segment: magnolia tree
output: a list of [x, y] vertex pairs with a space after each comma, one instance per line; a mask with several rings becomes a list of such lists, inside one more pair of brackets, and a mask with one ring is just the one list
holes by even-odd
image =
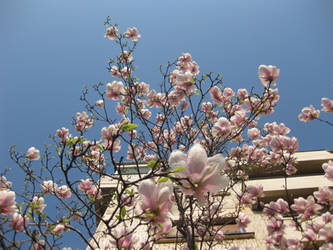
[[[63, 240], [66, 234], [74, 234], [92, 249], [152, 249], [157, 241], [166, 237], [173, 229], [179, 239], [174, 243], [176, 248], [194, 249], [211, 248], [224, 242], [223, 228], [232, 222], [227, 220], [217, 226], [215, 222], [222, 216], [235, 219], [239, 227], [246, 228], [251, 219], [242, 212], [244, 208], [256, 203], [263, 195], [263, 188], [258, 185], [247, 186], [246, 181], [251, 170], [271, 171], [279, 167], [286, 178], [296, 173], [294, 154], [298, 147], [297, 138], [286, 136], [290, 131], [284, 124], [270, 123], [260, 124], [260, 118], [273, 113], [279, 97], [275, 82], [280, 70], [274, 66], [260, 65], [258, 70], [259, 80], [258, 91], [242, 89], [234, 90], [224, 85], [221, 74], [199, 74], [199, 67], [189, 53], [184, 53], [174, 62], [170, 62], [164, 67], [160, 67], [161, 83], [154, 88], [136, 77], [134, 55], [135, 48], [141, 35], [134, 26], [123, 33], [107, 18], [105, 36], [119, 47], [119, 55], [108, 60], [108, 69], [112, 76], [111, 82], [98, 84], [89, 89], [84, 89], [81, 99], [85, 104], [86, 111], [77, 113], [71, 129], [59, 128], [52, 138], [52, 145], [39, 150], [32, 146], [25, 154], [12, 147], [10, 151], [11, 159], [25, 172], [25, 184], [23, 192], [15, 192], [15, 186], [2, 175], [0, 185], [0, 244], [3, 249], [18, 248], [41, 249], [68, 246]], [[332, 211], [333, 191], [329, 188], [321, 188], [308, 198], [282, 199], [263, 205], [265, 213], [268, 217], [266, 245], [268, 249], [302, 249], [301, 240], [305, 240], [315, 246], [320, 238], [327, 241], [323, 249], [333, 249]], [[302, 234], [300, 239], [284, 233], [286, 228], [282, 216], [290, 213], [294, 222], [291, 226]], [[308, 121], [318, 118], [319, 112], [310, 107], [303, 110], [299, 120]], [[114, 187], [109, 193], [101, 192], [102, 179], [112, 180]], [[333, 161], [323, 165], [326, 177], [333, 181]], [[135, 178], [130, 178], [124, 174], [125, 162], [132, 162]], [[333, 112], [333, 101], [323, 97], [323, 111]], [[104, 217], [97, 205], [107, 200], [108, 216]], [[232, 209], [224, 207], [230, 195], [234, 197]], [[87, 130], [99, 130], [100, 135], [92, 139]], [[97, 221], [103, 230], [102, 234], [96, 235]], [[147, 165], [150, 170], [144, 174], [141, 164]], [[92, 90], [99, 96], [89, 94]]]

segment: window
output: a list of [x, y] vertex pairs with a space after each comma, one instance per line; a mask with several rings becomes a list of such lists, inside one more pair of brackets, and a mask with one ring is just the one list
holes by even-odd
[[[217, 229], [215, 230], [217, 231], [221, 230], [224, 234], [224, 236], [223, 240], [247, 239], [251, 239], [254, 238], [254, 232], [247, 232], [242, 228], [237, 225], [236, 222], [235, 218], [229, 217], [223, 217], [225, 218], [221, 218], [214, 220], [214, 224], [213, 227]], [[185, 242], [185, 240], [175, 226], [171, 231], [165, 238], [160, 239], [155, 243], [174, 243], [178, 242], [180, 243]], [[206, 236], [204, 240], [209, 241], [207, 240], [212, 240], [214, 236]], [[199, 241], [199, 236], [196, 236], [198, 239]], [[176, 222], [176, 224], [178, 223], [180, 222]]]

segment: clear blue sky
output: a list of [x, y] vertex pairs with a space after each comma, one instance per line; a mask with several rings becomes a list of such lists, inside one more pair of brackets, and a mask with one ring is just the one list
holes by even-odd
[[[292, 135], [298, 137], [301, 150], [332, 148], [332, 128], [316, 122], [306, 124], [299, 122], [297, 117], [302, 107], [312, 104], [319, 108], [321, 96], [333, 98], [333, 80], [331, 76], [333, 71], [333, 0], [206, 0], [173, 0], [165, 1], [147, 0], [133, 1], [125, 0], [117, 1], [59, 0], [55, 1], [35, 0], [0, 0], [0, 85], [0, 113], [1, 117], [0, 130], [0, 168], [13, 167], [7, 152], [10, 145], [15, 144], [24, 151], [33, 145], [41, 149], [43, 142], [48, 142], [47, 136], [63, 126], [70, 127], [71, 119], [76, 112], [85, 110], [79, 100], [82, 85], [90, 85], [99, 81], [108, 81], [112, 78], [106, 70], [106, 58], [117, 53], [113, 43], [103, 37], [105, 30], [103, 24], [106, 16], [110, 15], [120, 26], [123, 32], [128, 27], [136, 26], [142, 35], [135, 56], [138, 66], [137, 73], [140, 79], [153, 85], [159, 82], [158, 66], [176, 58], [183, 52], [190, 52], [199, 65], [201, 72], [222, 72], [226, 86], [233, 88], [261, 88], [257, 75], [257, 67], [261, 64], [277, 65], [281, 70], [278, 85], [281, 98], [275, 113], [266, 120], [283, 122], [292, 129]], [[333, 118], [324, 113], [323, 118]]]

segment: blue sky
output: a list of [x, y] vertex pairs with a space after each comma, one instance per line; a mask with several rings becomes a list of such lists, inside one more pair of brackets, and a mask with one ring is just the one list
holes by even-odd
[[[292, 129], [292, 135], [299, 138], [300, 150], [323, 149], [332, 149], [331, 127], [315, 122], [308, 124], [299, 122], [297, 116], [303, 107], [312, 104], [319, 108], [321, 96], [333, 98], [332, 62], [333, 58], [333, 2], [329, 0], [250, 0], [181, 0], [158, 1], [150, 0], [133, 1], [127, 0], [118, 1], [104, 0], [95, 1], [81, 0], [64, 1], [22, 0], [1, 0], [0, 5], [0, 32], [1, 36], [0, 49], [0, 113], [1, 117], [0, 130], [0, 168], [15, 167], [8, 157], [8, 146], [15, 144], [24, 151], [33, 145], [40, 149], [44, 143], [48, 141], [47, 136], [63, 126], [70, 127], [71, 119], [76, 112], [85, 110], [79, 98], [83, 85], [91, 85], [96, 82], [113, 80], [106, 70], [107, 57], [119, 54], [113, 43], [103, 37], [105, 30], [103, 24], [106, 16], [110, 15], [120, 26], [123, 32], [129, 27], [136, 26], [142, 35], [135, 56], [138, 67], [137, 74], [140, 79], [152, 85], [159, 83], [158, 66], [175, 59], [183, 52], [190, 52], [199, 65], [202, 73], [211, 71], [223, 73], [225, 85], [234, 89], [254, 87], [258, 89], [262, 88], [257, 76], [257, 69], [260, 64], [269, 64], [276, 65], [282, 70], [277, 82], [281, 98], [275, 113], [267, 118], [267, 121], [283, 122]], [[323, 118], [332, 119], [328, 114], [322, 114]], [[13, 175], [14, 186], [16, 180]]]

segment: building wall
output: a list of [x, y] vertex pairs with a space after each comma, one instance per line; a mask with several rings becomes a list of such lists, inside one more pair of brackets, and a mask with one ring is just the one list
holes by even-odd
[[[289, 177], [287, 180], [288, 189], [290, 194], [294, 195], [294, 198], [301, 196], [305, 197], [322, 186], [328, 186], [333, 184], [323, 176], [323, 172], [321, 168], [322, 163], [326, 162], [333, 159], [333, 155], [330, 151], [322, 150], [320, 151], [301, 152], [296, 154], [298, 158], [299, 163], [297, 167], [298, 173], [293, 177]], [[247, 232], [254, 232], [254, 238], [250, 239], [242, 239], [224, 240], [213, 249], [228, 249], [232, 246], [235, 245], [239, 247], [249, 247], [252, 249], [265, 249], [265, 245], [264, 240], [267, 235], [266, 224], [267, 226], [267, 217], [263, 215], [262, 211], [256, 211], [254, 205], [253, 209], [248, 208], [244, 208], [242, 212], [247, 214], [250, 218], [251, 222], [246, 229]], [[261, 173], [260, 176], [253, 175], [247, 184], [263, 184], [265, 196], [263, 200], [265, 203], [280, 198], [284, 198], [285, 180], [280, 176], [267, 176]], [[231, 195], [227, 198], [223, 207], [226, 212], [233, 211], [237, 200], [234, 194], [229, 194]], [[95, 236], [102, 240], [108, 237], [105, 233], [106, 226], [100, 223], [96, 231]], [[101, 180], [101, 188], [115, 188], [115, 183], [109, 178], [105, 178]], [[159, 244], [155, 244], [154, 249], [176, 249], [174, 244], [161, 243]], [[293, 237], [300, 237], [300, 234], [289, 228], [287, 231], [288, 236]], [[141, 228], [137, 233], [138, 238], [145, 238], [146, 232], [145, 228]], [[104, 218], [107, 218], [113, 212], [112, 208], [107, 207], [104, 214]], [[128, 175], [128, 179], [134, 180], [138, 178], [136, 175]], [[286, 224], [290, 222], [288, 218], [286, 218]]]

